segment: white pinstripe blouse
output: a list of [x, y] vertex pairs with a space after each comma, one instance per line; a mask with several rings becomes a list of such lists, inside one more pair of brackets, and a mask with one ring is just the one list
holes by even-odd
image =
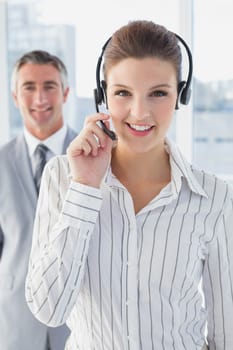
[[[191, 168], [174, 145], [169, 142], [169, 150], [172, 173], [172, 181], [148, 205], [135, 215], [132, 199], [125, 187], [116, 179], [109, 169], [100, 189], [70, 182], [68, 162], [66, 156], [58, 156], [49, 162], [44, 173], [35, 223], [32, 248], [26, 286], [26, 299], [31, 310], [38, 319], [51, 326], [58, 326], [66, 321], [72, 332], [66, 348], [74, 350], [196, 350], [201, 349], [204, 343], [207, 323], [209, 350], [233, 350], [233, 189], [220, 179]], [[199, 288], [202, 281], [204, 295]]]

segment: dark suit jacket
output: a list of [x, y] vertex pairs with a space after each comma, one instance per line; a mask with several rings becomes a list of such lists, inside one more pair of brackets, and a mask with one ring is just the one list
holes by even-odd
[[[0, 350], [47, 350], [46, 341], [48, 335], [50, 338], [51, 350], [63, 350], [65, 342], [69, 333], [68, 328], [64, 326], [52, 329], [39, 322], [31, 313], [25, 301], [25, 279], [27, 271], [32, 238], [33, 224], [37, 201], [37, 195], [33, 178], [29, 156], [25, 139], [23, 135], [21, 135], [0, 148], [0, 154], [0, 260]], [[68, 128], [67, 134], [63, 147], [64, 154], [70, 142], [77, 135], [74, 131]]]

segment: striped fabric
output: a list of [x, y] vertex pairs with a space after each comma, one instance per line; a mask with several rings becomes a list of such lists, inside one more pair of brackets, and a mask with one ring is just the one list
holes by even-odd
[[58, 326], [66, 321], [72, 332], [65, 350], [201, 350], [205, 342], [206, 331], [210, 350], [233, 350], [233, 189], [216, 177], [191, 168], [174, 145], [167, 140], [173, 179], [148, 205], [135, 215], [132, 199], [128, 192], [109, 170], [100, 189], [96, 189], [70, 181], [68, 162], [66, 156], [58, 156], [47, 164], [42, 181], [42, 191], [40, 195], [35, 223], [32, 248], [26, 286], [26, 297], [29, 307], [38, 319], [51, 326]]

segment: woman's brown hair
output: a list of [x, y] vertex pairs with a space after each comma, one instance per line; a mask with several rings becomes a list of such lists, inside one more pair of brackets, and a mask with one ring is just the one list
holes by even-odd
[[137, 59], [149, 57], [155, 57], [172, 63], [177, 73], [177, 81], [181, 81], [181, 63], [182, 59], [181, 54], [181, 50], [176, 36], [173, 32], [169, 31], [163, 26], [156, 24], [152, 21], [140, 20], [132, 21], [119, 29], [114, 33], [105, 50], [104, 55], [104, 62], [103, 69], [105, 80], [107, 80], [107, 73], [110, 68], [122, 60], [128, 58], [137, 58]]

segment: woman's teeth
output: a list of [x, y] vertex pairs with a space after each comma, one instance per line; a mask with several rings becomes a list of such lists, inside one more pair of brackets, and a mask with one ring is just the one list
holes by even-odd
[[145, 131], [151, 129], [152, 126], [141, 125], [129, 124], [130, 128], [131, 128], [137, 131]]

